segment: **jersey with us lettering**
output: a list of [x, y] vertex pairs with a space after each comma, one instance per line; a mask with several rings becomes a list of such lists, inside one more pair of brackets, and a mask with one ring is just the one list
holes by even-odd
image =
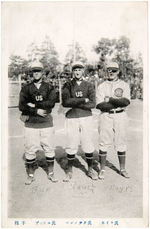
[[[92, 113], [91, 109], [95, 107], [95, 93], [94, 86], [90, 83], [84, 80], [81, 80], [79, 83], [74, 79], [65, 84], [63, 88], [62, 97], [62, 105], [65, 107], [70, 107], [71, 109], [66, 113], [66, 117], [69, 118], [78, 118], [90, 116], [92, 115]], [[85, 98], [88, 98], [89, 100], [90, 101], [86, 103]]]
[[[55, 104], [56, 100], [56, 93], [54, 87], [43, 81], [42, 81], [40, 86], [39, 89], [35, 86], [34, 82], [31, 83], [26, 85], [21, 89], [19, 101], [19, 110], [23, 112], [21, 113], [24, 115], [28, 115], [29, 117], [29, 119], [25, 122], [25, 126], [31, 128], [41, 128], [52, 127], [53, 125], [53, 120], [51, 114], [50, 114]], [[46, 110], [47, 115], [45, 116], [47, 117], [43, 117], [37, 114], [37, 110], [40, 109]], [[27, 104], [30, 103], [31, 103], [35, 105], [35, 107], [31, 107]]]

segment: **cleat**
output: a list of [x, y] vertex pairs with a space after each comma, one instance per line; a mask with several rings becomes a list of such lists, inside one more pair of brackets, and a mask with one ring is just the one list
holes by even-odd
[[91, 178], [93, 180], [97, 180], [98, 178], [98, 176], [94, 173], [93, 169], [90, 169], [87, 174], [87, 176]]
[[63, 180], [63, 182], [69, 182], [72, 178], [72, 172], [68, 172], [67, 171], [66, 176]]
[[25, 185], [30, 185], [34, 180], [35, 182], [35, 180], [34, 176], [30, 176], [30, 174], [27, 178], [26, 182], [25, 180]]
[[47, 177], [48, 177], [49, 181], [50, 180], [54, 183], [58, 182], [59, 181], [55, 178], [54, 173], [49, 173]]
[[130, 177], [126, 171], [125, 168], [124, 170], [120, 170], [119, 174], [124, 177], [126, 178], [130, 178]]
[[105, 170], [101, 170], [98, 177], [100, 180], [104, 180], [104, 178]]

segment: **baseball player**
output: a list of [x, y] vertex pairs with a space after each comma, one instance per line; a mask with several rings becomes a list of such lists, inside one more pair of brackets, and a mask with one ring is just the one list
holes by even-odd
[[33, 75], [33, 82], [26, 85], [21, 89], [19, 103], [19, 110], [22, 112], [21, 119], [24, 123], [25, 127], [25, 161], [26, 171], [28, 175], [27, 180], [24, 184], [31, 184], [34, 180], [34, 171], [37, 166], [36, 157], [36, 151], [40, 149], [44, 150], [47, 163], [48, 179], [53, 182], [57, 182], [54, 176], [53, 167], [54, 169], [54, 136], [53, 123], [53, 119], [51, 115], [52, 108], [54, 107], [56, 98], [56, 94], [54, 88], [46, 82], [42, 81], [43, 71], [43, 67], [42, 63], [38, 62], [34, 62], [31, 64], [31, 68]]
[[65, 84], [63, 88], [62, 99], [62, 105], [65, 107], [72, 108], [67, 111], [66, 116], [66, 124], [67, 140], [68, 144], [66, 149], [68, 162], [68, 170], [66, 174], [66, 178], [63, 180], [68, 183], [72, 177], [72, 168], [73, 162], [75, 158], [75, 154], [77, 153], [78, 147], [81, 141], [82, 148], [85, 153], [86, 158], [88, 166], [88, 171], [87, 175], [94, 180], [98, 179], [97, 175], [94, 172], [92, 168], [93, 157], [94, 145], [93, 147], [92, 136], [93, 125], [92, 114], [91, 109], [95, 107], [95, 92], [92, 84], [84, 80], [83, 79], [84, 69], [84, 65], [80, 62], [76, 62], [72, 64], [73, 79]]
[[101, 111], [100, 118], [100, 132], [99, 153], [99, 157], [101, 169], [99, 175], [99, 179], [104, 179], [105, 167], [107, 152], [109, 147], [113, 144], [117, 152], [120, 166], [120, 174], [126, 178], [129, 178], [129, 176], [125, 169], [125, 165], [126, 151], [127, 150], [126, 143], [126, 132], [127, 116], [125, 111], [126, 107], [130, 104], [130, 92], [129, 85], [123, 81], [118, 78], [119, 70], [119, 65], [115, 62], [108, 62], [107, 67], [107, 80], [100, 84], [97, 91], [97, 104], [96, 108]]

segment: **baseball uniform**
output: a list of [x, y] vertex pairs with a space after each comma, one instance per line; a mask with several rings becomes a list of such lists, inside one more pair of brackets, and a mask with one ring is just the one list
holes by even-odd
[[[19, 103], [19, 109], [22, 113], [22, 117], [24, 118], [25, 132], [25, 155], [27, 172], [29, 177], [33, 177], [34, 170], [33, 168], [36, 163], [36, 151], [41, 149], [44, 150], [47, 162], [48, 168], [48, 178], [51, 179], [51, 175], [53, 175], [54, 159], [55, 154], [54, 151], [54, 136], [53, 119], [51, 113], [53, 107], [54, 107], [56, 99], [56, 95], [55, 91], [53, 87], [47, 83], [40, 80], [37, 82], [33, 82], [26, 85], [21, 89]], [[43, 116], [39, 115], [39, 110], [45, 113]], [[29, 184], [31, 180], [30, 178]]]
[[[99, 154], [101, 167], [101, 171], [105, 171], [105, 167], [107, 151], [108, 151], [109, 147], [113, 145], [118, 153], [118, 155], [120, 166], [121, 175], [122, 175], [128, 179], [128, 175], [125, 170], [125, 157], [127, 148], [126, 143], [126, 137], [127, 119], [127, 115], [125, 111], [127, 106], [130, 104], [130, 92], [129, 85], [125, 82], [117, 78], [114, 80], [108, 80], [104, 81], [101, 85], [99, 85], [97, 92], [97, 104], [96, 108], [101, 110], [100, 119], [100, 125], [99, 148]], [[99, 179], [104, 178], [103, 176], [101, 177], [101, 172], [99, 177]], [[114, 67], [113, 63], [108, 67]], [[115, 68], [118, 69], [116, 66], [115, 64]], [[115, 70], [114, 73], [115, 75]]]
[[[91, 109], [95, 107], [95, 91], [92, 84], [82, 79], [78, 80], [74, 78], [74, 79], [69, 82], [66, 83], [63, 88], [62, 99], [62, 105], [65, 107], [72, 108], [67, 111], [66, 116], [66, 122], [67, 142], [68, 144], [66, 148], [68, 163], [72, 164], [71, 163], [74, 159], [78, 149], [78, 145], [81, 143], [83, 151], [85, 152], [86, 157], [88, 165], [88, 175], [93, 179], [97, 179], [94, 173], [93, 174], [92, 166], [94, 146], [92, 140], [92, 134], [93, 126], [92, 113]], [[80, 65], [77, 64], [77, 68], [79, 67], [80, 69]], [[86, 98], [88, 98], [88, 102], [86, 102]], [[72, 172], [71, 168], [69, 172]]]

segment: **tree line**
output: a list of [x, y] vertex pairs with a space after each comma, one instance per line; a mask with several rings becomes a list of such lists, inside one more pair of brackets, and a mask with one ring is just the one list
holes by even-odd
[[99, 80], [104, 80], [106, 73], [106, 62], [109, 58], [119, 63], [120, 71], [120, 77], [129, 83], [134, 92], [135, 87], [137, 89], [142, 90], [143, 72], [143, 67], [142, 56], [140, 52], [135, 59], [133, 58], [130, 51], [130, 41], [127, 37], [123, 36], [118, 39], [114, 39], [102, 38], [92, 47], [93, 51], [98, 55], [98, 61], [94, 63], [90, 63], [87, 59], [86, 54], [79, 43], [75, 42], [68, 47], [68, 51], [65, 58], [65, 65], [60, 62], [58, 53], [54, 45], [49, 36], [46, 36], [43, 42], [38, 46], [34, 43], [31, 43], [27, 48], [27, 57], [26, 59], [16, 55], [10, 55], [10, 63], [8, 67], [8, 77], [12, 80], [16, 80], [20, 73], [25, 80], [31, 75], [30, 65], [31, 61], [38, 60], [42, 62], [44, 67], [45, 75], [48, 79], [57, 79], [58, 77], [63, 78], [71, 77], [71, 65], [73, 61], [82, 61], [85, 65], [85, 76], [90, 80], [95, 80], [95, 75]]

